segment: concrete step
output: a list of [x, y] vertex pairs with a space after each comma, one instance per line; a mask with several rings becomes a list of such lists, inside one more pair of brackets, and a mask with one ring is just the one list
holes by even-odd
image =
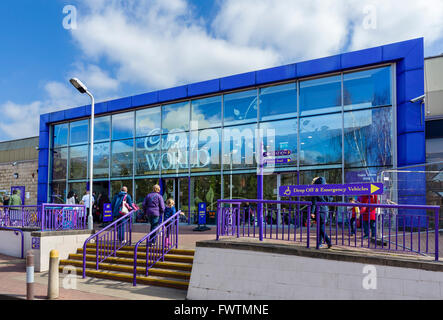
[[[193, 264], [193, 256], [188, 256], [172, 254], [166, 254], [165, 257], [165, 261], [169, 261], [187, 263]], [[134, 252], [124, 250], [120, 250], [115, 253], [119, 257], [134, 258]], [[137, 252], [137, 258], [140, 259], [146, 259], [146, 252]], [[94, 248], [86, 248], [86, 253], [89, 254], [96, 254], [96, 249]], [[77, 251], [78, 254], [83, 254], [83, 248], [78, 248]]]
[[[189, 273], [192, 269], [192, 264], [166, 261], [164, 262], [159, 261], [152, 267], [155, 268], [168, 269], [172, 270], [189, 271]], [[108, 257], [104, 262], [123, 265], [128, 265], [133, 266], [133, 258], [115, 257]], [[68, 260], [78, 260], [83, 261], [83, 254], [70, 254]], [[86, 256], [86, 260], [96, 262], [96, 256], [87, 254]], [[145, 266], [146, 263], [144, 259], [137, 259], [137, 266]]]
[[[169, 254], [180, 255], [194, 256], [195, 252], [195, 250], [183, 249], [171, 249]], [[119, 250], [122, 251], [134, 251], [135, 247], [136, 246], [132, 245], [130, 246], [124, 246]], [[139, 246], [138, 248], [138, 252], [146, 252], [146, 246]], [[96, 244], [92, 243], [88, 243], [87, 246], [87, 248], [92, 248], [92, 249], [96, 248]]]
[[[188, 281], [175, 280], [158, 278], [153, 276], [145, 276], [139, 275], [135, 278], [137, 279], [137, 284], [141, 284], [173, 288], [178, 289], [187, 290], [189, 285]], [[105, 270], [97, 270], [88, 268], [85, 272], [87, 276], [112, 280], [127, 282], [133, 283], [133, 278], [132, 274], [126, 273], [117, 273], [113, 271]], [[76, 268], [77, 274], [82, 274], [83, 271], [82, 268]], [[60, 266], [58, 271], [62, 272], [64, 266]]]
[[[181, 279], [189, 281], [191, 274], [190, 272], [176, 271], [154, 268], [149, 269], [149, 275], [152, 276], [167, 278]], [[133, 266], [109, 263], [99, 263], [99, 269], [104, 270], [115, 271], [119, 273], [126, 273], [133, 274]], [[66, 260], [61, 260], [59, 265], [68, 265], [83, 268], [83, 261], [79, 260], [74, 260], [68, 259]], [[91, 261], [86, 261], [86, 268], [92, 269], [96, 269], [96, 263]], [[145, 267], [137, 267], [137, 274], [145, 275]]]

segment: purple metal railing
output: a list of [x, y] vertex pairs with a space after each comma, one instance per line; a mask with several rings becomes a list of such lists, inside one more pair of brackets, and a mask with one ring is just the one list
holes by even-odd
[[132, 229], [133, 215], [134, 211], [132, 211], [113, 222], [95, 234], [86, 239], [83, 246], [83, 278], [86, 278], [86, 264], [87, 244], [94, 240], [95, 246], [95, 252], [96, 270], [99, 270], [99, 264], [111, 256], [116, 256], [118, 250], [127, 245], [131, 245], [132, 241]]
[[[317, 202], [316, 207], [316, 219], [318, 222], [320, 206], [328, 206], [329, 210], [325, 227], [327, 233], [335, 245], [366, 248], [375, 250], [398, 251], [404, 251], [428, 255], [434, 255], [436, 262], [439, 258], [439, 206], [403, 205], [344, 203]], [[375, 214], [376, 218], [374, 225], [375, 236], [373, 236], [371, 231], [370, 222], [366, 222], [367, 226], [367, 239], [365, 235], [363, 223], [365, 223], [363, 218], [369, 220], [368, 213], [360, 214], [360, 227], [355, 226], [354, 233], [350, 232], [352, 228], [350, 223], [353, 212], [345, 209], [355, 208], [353, 207], [373, 209], [380, 211]], [[335, 221], [337, 218], [338, 208], [345, 208], [339, 213], [343, 216], [340, 222]], [[418, 210], [427, 212], [432, 211], [431, 215], [416, 214]], [[412, 212], [407, 214], [397, 214], [397, 210]], [[319, 240], [320, 225], [317, 223], [317, 238]], [[317, 241], [317, 249], [321, 244]], [[434, 239], [431, 239], [433, 234]]]
[[22, 227], [37, 228], [43, 231], [70, 230], [82, 230], [87, 228], [86, 209], [85, 205], [43, 204], [42, 205], [24, 206], [0, 206], [0, 226], [11, 227]]
[[137, 242], [134, 249], [134, 258], [133, 281], [133, 286], [136, 286], [137, 265], [138, 257], [138, 247], [144, 242], [146, 242], [145, 275], [148, 277], [149, 269], [156, 264], [160, 260], [164, 261], [165, 256], [173, 247], [178, 248], [178, 240], [179, 218], [182, 211], [178, 211], [171, 217], [162, 223], [156, 228]]
[[[320, 224], [316, 222], [319, 221], [319, 208], [326, 205], [329, 209], [325, 222], [325, 230], [333, 244], [342, 246], [366, 248], [373, 250], [398, 251], [409, 252], [424, 255], [434, 255], [436, 262], [439, 258], [439, 206], [396, 205], [345, 203], [316, 203], [315, 220], [311, 218], [312, 202], [259, 200], [219, 200], [217, 211], [217, 241], [221, 236], [242, 237], [258, 237], [262, 239], [272, 239], [304, 243], [309, 249], [310, 239], [316, 241], [316, 248], [319, 248]], [[370, 236], [366, 240], [362, 225], [355, 229], [355, 234], [351, 233], [351, 227], [350, 222], [353, 212], [346, 210], [355, 207], [366, 208], [375, 208], [379, 211], [375, 224], [375, 232], [376, 236], [373, 241]], [[419, 211], [432, 211], [431, 215], [424, 215], [416, 212]], [[311, 222], [316, 224], [316, 229], [311, 231]], [[397, 214], [397, 210], [402, 210], [402, 214]], [[372, 228], [368, 224], [369, 235]], [[257, 210], [262, 206], [262, 213]], [[408, 209], [411, 214], [404, 214]], [[222, 207], [227, 204], [231, 207]]]
[[[301, 242], [305, 242], [308, 248], [310, 245], [310, 228], [306, 227], [311, 225], [310, 213], [312, 203], [304, 201], [285, 201], [263, 200], [218, 200], [217, 217], [217, 240], [222, 236], [250, 237], [262, 239], [272, 239]], [[223, 205], [230, 205], [230, 207], [223, 207]]]

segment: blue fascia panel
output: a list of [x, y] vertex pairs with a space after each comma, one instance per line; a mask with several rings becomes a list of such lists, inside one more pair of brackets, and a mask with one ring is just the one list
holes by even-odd
[[[47, 201], [47, 183], [39, 183], [38, 186], [38, 192], [37, 194], [38, 204], [46, 203]], [[40, 173], [40, 170], [39, 171]]]
[[305, 77], [320, 74], [338, 71], [342, 70], [341, 63], [341, 55], [332, 56], [313, 60], [299, 63], [297, 65], [297, 77]]
[[39, 184], [43, 184], [43, 183], [47, 184], [49, 180], [48, 177], [48, 166], [44, 166], [39, 164], [38, 175], [38, 182]]
[[425, 140], [425, 132], [409, 132], [411, 133], [400, 134], [398, 137], [398, 166], [404, 166], [425, 163], [426, 159], [426, 154], [425, 149], [426, 145]]
[[47, 131], [40, 131], [39, 138], [39, 149], [42, 149], [49, 148], [49, 132]]
[[39, 153], [38, 160], [39, 166], [48, 166], [49, 162], [49, 149], [47, 148], [41, 148], [39, 149]]
[[40, 117], [39, 131], [42, 132], [49, 132], [49, 125], [48, 125], [50, 117], [50, 114], [41, 114]]
[[341, 57], [341, 68], [344, 69], [354, 68], [363, 66], [380, 63], [383, 61], [383, 56], [382, 47], [373, 48], [342, 54]]
[[247, 72], [249, 73], [245, 73], [226, 77], [220, 79], [220, 89], [223, 91], [236, 89], [244, 87], [253, 86], [256, 84], [256, 72]]
[[420, 69], [410, 70], [403, 73], [397, 76], [397, 103], [400, 104], [408, 102], [411, 100], [424, 94], [424, 69], [422, 68]]
[[256, 72], [256, 84], [262, 84], [275, 82], [279, 81], [292, 79], [297, 77], [297, 68], [296, 64], [288, 65], [261, 70]]
[[[423, 56], [423, 48], [424, 38], [417, 38], [419, 39], [414, 39], [397, 43], [386, 45], [382, 47], [383, 53], [382, 57], [383, 61], [391, 61], [405, 59], [401, 67], [405, 69], [401, 71], [411, 70], [419, 68], [423, 66], [424, 62], [424, 58], [419, 61], [418, 58], [420, 55]], [[408, 57], [411, 53], [411, 58]]]
[[137, 107], [154, 104], [158, 103], [158, 93], [156, 90], [155, 92], [151, 92], [134, 96], [132, 98], [132, 107]]
[[124, 97], [126, 98], [115, 99], [117, 100], [112, 100], [107, 102], [107, 106], [108, 112], [117, 111], [123, 110], [131, 107], [132, 103], [132, 98], [130, 97]]
[[405, 102], [407, 103], [400, 104], [397, 109], [398, 118], [398, 134], [401, 134], [409, 132], [424, 131], [425, 127], [424, 107], [421, 103], [417, 102], [418, 103]]
[[65, 120], [64, 115], [65, 111], [63, 110], [59, 111], [50, 113], [50, 117], [49, 122], [54, 123], [52, 122], [57, 122]]
[[[107, 102], [98, 102], [100, 103], [96, 103], [94, 107], [95, 114], [103, 114], [108, 112]], [[91, 105], [87, 106], [86, 111], [87, 115], [91, 116], [90, 115], [91, 111]]]
[[220, 91], [220, 79], [214, 79], [212, 80], [195, 83], [188, 85], [188, 96], [195, 96], [216, 93]]
[[78, 118], [85, 117], [86, 115], [86, 106], [80, 106], [82, 107], [71, 108], [73, 109], [68, 109], [63, 112], [65, 112], [64, 116], [65, 120], [70, 120]]
[[188, 96], [187, 89], [187, 85], [183, 86], [181, 86], [162, 90], [158, 91], [158, 101], [161, 102], [171, 101], [179, 99], [185, 98]]

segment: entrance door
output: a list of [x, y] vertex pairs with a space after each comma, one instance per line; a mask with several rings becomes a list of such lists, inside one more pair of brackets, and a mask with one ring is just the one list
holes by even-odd
[[102, 181], [98, 182], [94, 181], [93, 186], [93, 193], [95, 193], [97, 199], [100, 194], [104, 195], [108, 195], [106, 196], [110, 197], [110, 190], [109, 181]]

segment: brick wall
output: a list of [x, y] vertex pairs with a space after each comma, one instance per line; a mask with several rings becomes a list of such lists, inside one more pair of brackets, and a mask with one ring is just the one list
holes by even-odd
[[[9, 194], [12, 186], [25, 186], [25, 192], [29, 192], [29, 199], [25, 199], [25, 205], [33, 205], [37, 204], [37, 197], [38, 175], [37, 171], [38, 169], [38, 160], [27, 161], [17, 162], [15, 166], [12, 165], [12, 163], [4, 163], [0, 164], [0, 190], [6, 190]], [[17, 180], [13, 177], [14, 173], [18, 173], [19, 176]], [[34, 177], [31, 175], [34, 174]]]

